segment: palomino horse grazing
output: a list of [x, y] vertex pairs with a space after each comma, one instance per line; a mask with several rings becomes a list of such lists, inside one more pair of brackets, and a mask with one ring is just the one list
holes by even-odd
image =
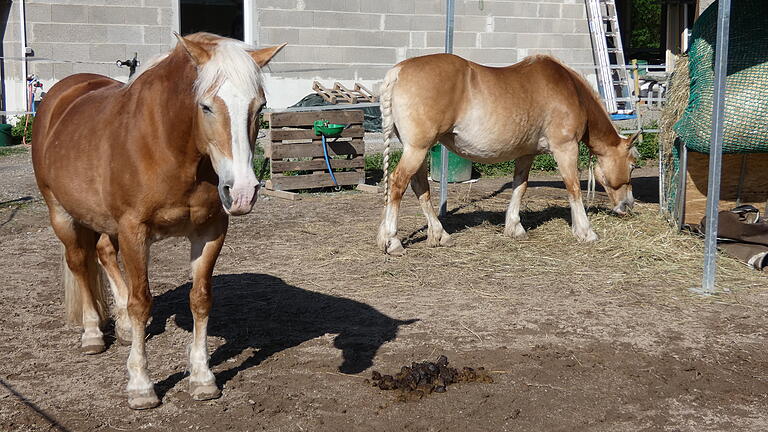
[[[452, 240], [439, 221], [431, 203], [424, 155], [437, 140], [456, 153], [471, 160], [486, 163], [516, 159], [512, 198], [506, 214], [505, 235], [518, 239], [527, 237], [519, 216], [521, 200], [527, 186], [529, 172], [535, 155], [548, 152], [554, 155], [569, 194], [573, 234], [580, 240], [593, 241], [598, 238], [590, 227], [582, 201], [578, 171], [578, 142], [583, 139], [598, 160], [596, 175], [614, 203], [616, 212], [622, 214], [633, 205], [630, 174], [637, 154], [632, 145], [636, 136], [626, 139], [617, 133], [595, 92], [580, 75], [550, 56], [532, 56], [513, 66], [499, 68], [485, 67], [449, 54], [438, 54], [408, 59], [398, 64], [386, 74], [381, 93], [381, 104], [386, 147], [384, 157], [386, 204], [378, 236], [378, 245], [385, 252], [393, 255], [402, 254], [404, 250], [396, 235], [399, 206], [405, 188], [410, 182], [428, 222], [428, 246], [451, 245]], [[404, 152], [390, 181], [388, 177], [389, 141], [396, 132], [404, 146]]]
[[[250, 213], [257, 195], [258, 184], [252, 168], [252, 152], [259, 125], [258, 118], [265, 101], [260, 70], [283, 46], [250, 51], [241, 42], [203, 33], [179, 38], [178, 46], [127, 84], [96, 74], [76, 74], [54, 85], [39, 109], [34, 126], [32, 156], [38, 186], [47, 204], [52, 226], [65, 248], [65, 302], [69, 319], [85, 328], [81, 339], [82, 351], [92, 355], [106, 349], [101, 328], [106, 308], [98, 278], [97, 260], [107, 274], [114, 296], [117, 316], [115, 326], [118, 339], [132, 342], [128, 362], [128, 405], [134, 409], [150, 408], [160, 404], [149, 376], [145, 347], [145, 327], [150, 315], [152, 297], [148, 281], [148, 258], [151, 243], [170, 236], [186, 236], [190, 240], [193, 284], [190, 294], [190, 308], [195, 321], [189, 353], [190, 391], [193, 398], [204, 401], [221, 395], [208, 365], [207, 322], [212, 303], [211, 284], [212, 270], [223, 244], [230, 216]], [[118, 249], [122, 255], [127, 281], [123, 279], [117, 260]]]

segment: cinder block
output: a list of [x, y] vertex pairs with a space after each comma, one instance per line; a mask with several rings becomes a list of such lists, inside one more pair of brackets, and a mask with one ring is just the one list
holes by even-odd
[[344, 49], [343, 58], [343, 62], [349, 64], [375, 64], [394, 65], [396, 62], [396, 50], [392, 48], [372, 48], [368, 47], [364, 48], [348, 47]]
[[160, 9], [157, 8], [135, 7], [125, 8], [125, 23], [135, 25], [158, 25], [160, 20], [159, 15]]
[[79, 43], [81, 44], [65, 43], [52, 44], [51, 53], [51, 58], [56, 60], [77, 61], [87, 61], [91, 60], [90, 55], [90, 48], [91, 44]]
[[311, 11], [285, 10], [271, 9], [260, 10], [259, 24], [274, 27], [312, 27], [314, 24], [313, 19], [314, 13]]
[[438, 15], [445, 14], [445, 2], [441, 0], [416, 0], [414, 3], [414, 11], [416, 15], [423, 14], [434, 14]]
[[171, 8], [174, 6], [175, 0], [144, 0], [144, 6], [151, 7], [164, 7]]
[[411, 30], [411, 22], [414, 17], [410, 15], [385, 15], [384, 30]]
[[32, 73], [36, 74], [40, 80], [46, 80], [53, 79], [54, 76], [53, 71], [53, 64], [47, 63], [33, 62], [35, 63], [31, 63], [32, 68], [31, 69]]
[[[301, 29], [300, 38], [300, 44], [316, 45], [318, 44], [336, 46], [381, 46], [382, 42], [382, 32], [376, 30], [372, 31], [358, 30], [324, 29], [317, 30], [315, 29]], [[325, 43], [318, 43], [314, 41], [324, 37]]]
[[69, 63], [53, 63], [53, 69], [54, 79], [60, 80], [70, 75], [72, 75], [73, 71], [73, 64]]
[[485, 48], [490, 47], [519, 48], [519, 44], [517, 37], [517, 33], [509, 33], [495, 32], [493, 33], [487, 33], [481, 34], [481, 47]]
[[388, 12], [388, 6], [386, 1], [378, 0], [360, 0], [360, 12], [367, 13], [384, 13]]
[[563, 4], [561, 7], [561, 17], [563, 18], [582, 19], [586, 20], [586, 5], [583, 3], [580, 4], [579, 3], [575, 4]]
[[144, 26], [144, 43], [149, 44], [158, 44], [169, 45], [172, 41], [172, 33], [168, 27], [160, 26]]
[[356, 12], [360, 11], [360, 0], [304, 0], [306, 10], [319, 10], [345, 12]]
[[121, 24], [125, 23], [125, 12], [126, 8], [120, 7], [90, 6], [88, 8], [88, 22], [95, 24]]
[[160, 16], [160, 25], [169, 27], [170, 28], [175, 27], [177, 18], [172, 8], [161, 8], [159, 12]]
[[517, 38], [518, 48], [562, 48], [564, 36], [557, 34], [518, 34]]
[[591, 37], [587, 34], [575, 34], [573, 35], [568, 35], [563, 37], [563, 48], [572, 48], [591, 49]]
[[285, 43], [292, 45], [299, 44], [299, 36], [300, 32], [293, 29], [266, 27], [261, 27], [259, 30], [259, 35], [260, 45], [264, 46]]
[[427, 32], [410, 32], [410, 39], [409, 48], [426, 48], [426, 38]]
[[[458, 31], [479, 32], [483, 32], [487, 31], [488, 21], [488, 17], [478, 16], [456, 16], [455, 21], [455, 30]], [[443, 28], [445, 27], [444, 18], [442, 18], [443, 22]]]
[[107, 38], [107, 32], [108, 26], [94, 25], [49, 24], [35, 23], [32, 26], [33, 40], [39, 42], [72, 42], [93, 43], [93, 41], [105, 41]]
[[87, 22], [87, 10], [86, 6], [78, 5], [71, 5], [53, 4], [51, 7], [51, 22], [60, 23], [80, 23]]
[[422, 15], [420, 16], [414, 16], [411, 22], [411, 30], [424, 31], [445, 31], [445, 18], [440, 16], [432, 15]]
[[140, 44], [144, 44], [143, 30], [143, 26], [121, 25], [114, 25], [110, 26], [107, 26], [107, 42], [112, 43], [119, 43]]
[[259, 0], [257, 6], [260, 9], [296, 9], [297, 5], [297, 0]]
[[[454, 47], [463, 47], [470, 48], [476, 46], [476, 37], [477, 33], [465, 32], [454, 32], [454, 39], [453, 41]], [[445, 32], [428, 32], [427, 34], [426, 47], [433, 48], [445, 48]]]
[[562, 16], [561, 7], [563, 6], [559, 4], [544, 3], [538, 4], [538, 17], [547, 18], [558, 18]]
[[414, 0], [388, 0], [384, 3], [388, 3], [388, 12], [392, 13], [407, 14], [414, 14], [415, 10]]
[[411, 39], [410, 32], [400, 31], [391, 31], [382, 33], [381, 40], [381, 46], [388, 47], [405, 47], [409, 46]]
[[122, 44], [94, 44], [89, 46], [89, 56], [92, 61], [116, 61], [119, 59], [124, 60], [129, 56], [126, 50], [126, 45]]
[[[45, 4], [27, 4], [25, 8], [26, 19], [28, 23], [37, 22], [50, 22], [52, 17], [52, 9], [51, 5]], [[51, 72], [52, 74], [52, 67]]]
[[533, 33], [537, 33], [541, 31], [541, 19], [529, 18], [494, 18], [494, 31], [499, 32]]

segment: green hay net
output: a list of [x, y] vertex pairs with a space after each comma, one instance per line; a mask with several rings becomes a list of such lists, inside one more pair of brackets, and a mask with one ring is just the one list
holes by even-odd
[[[768, 152], [768, 0], [740, 0], [734, 2], [731, 11], [726, 91], [723, 153], [745, 153]], [[715, 46], [717, 27], [717, 1], [699, 17], [694, 25], [689, 52], [690, 68], [690, 97], [683, 117], [674, 125], [674, 130], [690, 150], [709, 154], [712, 124]]]

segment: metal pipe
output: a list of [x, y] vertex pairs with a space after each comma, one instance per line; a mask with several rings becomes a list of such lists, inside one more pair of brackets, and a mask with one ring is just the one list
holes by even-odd
[[18, 0], [19, 8], [19, 20], [20, 42], [21, 48], [20, 55], [23, 60], [21, 62], [21, 84], [23, 89], [24, 99], [23, 97], [24, 105], [24, 111], [29, 111], [30, 104], [27, 85], [27, 80], [28, 70], [26, 58], [26, 51], [27, 43], [25, 27], [25, 4], [24, 0]]
[[722, 161], [722, 146], [724, 119], [724, 107], [728, 57], [729, 27], [731, 4], [731, 0], [720, 0], [718, 11], [718, 21], [715, 64], [715, 73], [712, 124], [712, 133], [709, 160], [708, 187], [706, 215], [706, 226], [704, 264], [701, 293], [706, 294], [712, 294], [716, 291], [715, 283], [717, 248], [718, 215]]
[[[445, 146], [441, 144], [441, 164], [440, 187], [440, 199], [439, 214], [442, 218], [447, 214], [448, 186], [448, 150]], [[447, 0], [446, 9], [446, 23], [445, 46], [445, 53], [453, 53], [454, 14], [455, 16], [455, 4], [454, 0]]]

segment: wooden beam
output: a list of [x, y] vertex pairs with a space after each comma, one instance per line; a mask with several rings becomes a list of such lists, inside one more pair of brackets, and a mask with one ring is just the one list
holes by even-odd
[[[278, 173], [288, 171], [302, 171], [327, 170], [327, 166], [324, 159], [313, 159], [315, 160], [293, 161], [276, 160], [272, 161], [272, 173]], [[333, 169], [340, 169], [361, 168], [365, 166], [364, 156], [360, 155], [352, 159], [331, 159], [330, 163]]]
[[348, 124], [362, 124], [364, 120], [364, 114], [362, 110], [332, 110], [330, 111], [292, 112], [279, 112], [269, 113], [270, 128], [291, 127], [312, 126], [314, 121], [322, 119], [327, 120], [332, 123], [347, 125]]
[[[307, 189], [334, 186], [333, 181], [328, 173], [314, 173], [314, 174], [291, 176], [285, 176], [278, 174], [274, 175], [270, 181], [273, 189], [278, 190], [288, 190]], [[334, 173], [339, 185], [354, 185], [364, 182], [364, 172], [342, 172]]]
[[[270, 129], [269, 138], [272, 142], [287, 140], [308, 140], [319, 139], [320, 137], [316, 135], [313, 129], [310, 128], [306, 129]], [[364, 130], [362, 125], [354, 125], [342, 131], [340, 137], [345, 138], [362, 138], [364, 134]]]
[[285, 199], [293, 201], [300, 200], [301, 198], [299, 194], [297, 193], [279, 190], [275, 190], [268, 188], [271, 187], [269, 180], [267, 183], [267, 187], [260, 190], [260, 193], [269, 196]]
[[[323, 157], [323, 143], [319, 140], [302, 143], [281, 143], [273, 142], [271, 145], [271, 155], [272, 161], [287, 158], [314, 157]], [[350, 141], [340, 141], [328, 143], [328, 147], [329, 155], [334, 156], [350, 155], [355, 156], [360, 156], [364, 154], [365, 146], [363, 139], [357, 139]]]

